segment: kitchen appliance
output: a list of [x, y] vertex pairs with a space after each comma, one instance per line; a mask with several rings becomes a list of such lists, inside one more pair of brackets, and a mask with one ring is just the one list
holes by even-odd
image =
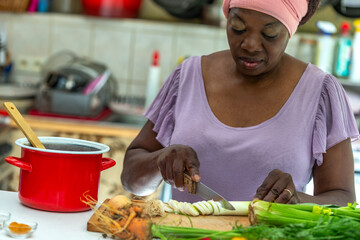
[[322, 0], [320, 4], [320, 7], [328, 5], [331, 5], [336, 12], [343, 16], [353, 18], [359, 18], [360, 16], [360, 1], [358, 0]]
[[207, 201], [210, 200], [219, 201], [221, 204], [223, 208], [230, 210], [235, 210], [235, 208], [224, 198], [216, 192], [204, 184], [200, 182], [194, 182], [188, 174], [184, 174], [184, 184], [188, 189], [189, 193], [198, 195], [198, 196]]
[[176, 0], [152, 0], [161, 7], [165, 9], [169, 14], [178, 18], [185, 19], [190, 19], [194, 18], [201, 17], [203, 10], [204, 5], [207, 4], [212, 4], [214, 0], [184, 0], [180, 1]]
[[54, 64], [54, 58], [50, 62], [56, 67], [49, 67], [49, 63], [44, 65], [48, 72], [43, 73], [43, 81], [37, 94], [36, 98], [35, 107], [39, 112], [60, 114], [84, 117], [93, 117], [97, 116], [102, 112], [113, 97], [116, 92], [116, 82], [111, 74], [109, 69], [103, 64], [84, 58], [78, 58], [74, 57], [68, 60], [64, 65]]
[[103, 144], [90, 141], [69, 138], [55, 137], [38, 137], [46, 149], [33, 148], [26, 138], [22, 138], [15, 141], [15, 144], [21, 147], [21, 158], [10, 156], [5, 158], [6, 162], [20, 168], [19, 193], [19, 199], [24, 205], [41, 210], [60, 212], [77, 212], [87, 210], [91, 208], [85, 203], [80, 200], [88, 196], [96, 201], [98, 196], [98, 189], [101, 171], [105, 170], [114, 166], [116, 162], [109, 158], [102, 157], [102, 154], [109, 151], [109, 147]]

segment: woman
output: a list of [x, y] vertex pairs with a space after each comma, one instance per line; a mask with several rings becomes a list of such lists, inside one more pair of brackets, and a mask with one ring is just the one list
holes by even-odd
[[[283, 203], [294, 203], [311, 202], [321, 204], [330, 204], [344, 205], [355, 201], [354, 184], [354, 165], [351, 146], [351, 139], [358, 138], [358, 132], [353, 115], [343, 88], [333, 76], [325, 73], [315, 66], [300, 61], [286, 54], [285, 49], [289, 39], [295, 32], [299, 24], [305, 23], [313, 14], [319, 2], [314, 0], [283, 0], [265, 1], [225, 0], [223, 4], [224, 13], [227, 18], [227, 36], [230, 50], [218, 52], [205, 56], [188, 58], [169, 77], [156, 98], [145, 114], [149, 120], [127, 149], [121, 179], [125, 189], [137, 195], [148, 195], [155, 191], [163, 180], [179, 190], [172, 191], [173, 198], [179, 201], [192, 202], [202, 200], [184, 191], [183, 178], [184, 171], [189, 173], [193, 180], [203, 182], [229, 200], [250, 200], [254, 198]], [[314, 184], [314, 197], [303, 193], [306, 185], [313, 176]]]

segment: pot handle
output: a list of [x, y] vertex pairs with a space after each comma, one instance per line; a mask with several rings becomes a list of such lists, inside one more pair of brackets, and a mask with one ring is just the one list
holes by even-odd
[[31, 172], [32, 171], [32, 167], [30, 163], [28, 163], [21, 161], [21, 158], [13, 157], [14, 156], [9, 156], [5, 158], [5, 161], [12, 165], [13, 165], [20, 168], [21, 169]]
[[105, 158], [102, 158], [102, 166], [101, 171], [105, 170], [114, 166], [116, 163], [113, 159], [107, 158], [103, 157]]

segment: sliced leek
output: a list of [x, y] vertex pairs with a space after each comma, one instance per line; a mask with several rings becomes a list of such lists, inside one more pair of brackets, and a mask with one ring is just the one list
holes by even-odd
[[164, 207], [164, 211], [170, 213], [176, 213], [185, 214], [190, 216], [207, 215], [248, 215], [248, 207], [251, 201], [229, 201], [234, 206], [235, 210], [228, 210], [222, 207], [220, 203], [212, 200], [195, 202], [195, 203], [180, 202], [171, 199]]

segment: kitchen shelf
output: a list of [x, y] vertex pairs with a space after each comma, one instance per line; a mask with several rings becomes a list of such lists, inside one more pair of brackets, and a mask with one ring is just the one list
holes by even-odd
[[[40, 130], [64, 132], [95, 135], [106, 136], [114, 136], [130, 138], [132, 139], [135, 138], [140, 131], [140, 126], [125, 124], [118, 124], [107, 122], [97, 122], [81, 120], [58, 119], [45, 117], [31, 116], [25, 115], [24, 118], [33, 130]], [[12, 119], [9, 127], [17, 128], [16, 124]]]

